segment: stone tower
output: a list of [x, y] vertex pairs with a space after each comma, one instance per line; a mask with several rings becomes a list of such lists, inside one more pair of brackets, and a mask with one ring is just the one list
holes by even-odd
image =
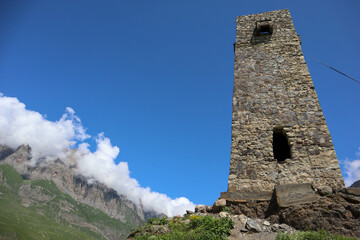
[[232, 129], [232, 141], [228, 192], [222, 193], [222, 198], [257, 199], [267, 199], [276, 185], [289, 184], [312, 183], [314, 187], [325, 185], [335, 188], [345, 187], [329, 131], [323, 114], [302, 52], [300, 39], [295, 30], [290, 14], [287, 9], [238, 17], [236, 31], [234, 74]]

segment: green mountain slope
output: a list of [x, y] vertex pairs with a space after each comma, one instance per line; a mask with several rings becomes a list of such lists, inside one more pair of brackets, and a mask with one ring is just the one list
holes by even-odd
[[125, 223], [110, 217], [103, 212], [99, 210], [78, 202], [68, 195], [60, 191], [52, 181], [38, 179], [36, 180], [26, 180], [13, 168], [5, 164], [0, 164], [0, 239], [101, 239], [124, 239], [128, 233], [134, 226], [126, 221]]

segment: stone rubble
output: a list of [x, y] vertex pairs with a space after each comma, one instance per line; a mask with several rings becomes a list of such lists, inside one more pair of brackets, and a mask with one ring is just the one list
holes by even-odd
[[243, 214], [233, 214], [229, 212], [219, 211], [221, 205], [222, 209], [227, 205], [227, 201], [224, 199], [217, 199], [213, 206], [201, 205], [197, 205], [195, 208], [195, 213], [191, 213], [191, 215], [197, 215], [201, 216], [210, 215], [215, 217], [226, 218], [231, 218], [234, 222], [234, 228], [231, 232], [230, 239], [242, 239], [245, 235], [257, 233], [275, 233], [279, 231], [282, 232], [288, 232], [290, 233], [296, 231], [295, 229], [288, 225], [283, 223], [281, 224], [276, 223], [272, 224], [268, 221], [263, 219], [253, 218], [248, 217]]

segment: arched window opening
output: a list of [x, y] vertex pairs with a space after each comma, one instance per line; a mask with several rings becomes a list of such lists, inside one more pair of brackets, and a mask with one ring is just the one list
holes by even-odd
[[278, 162], [282, 162], [289, 158], [291, 159], [290, 148], [290, 146], [288, 142], [288, 139], [285, 132], [283, 128], [275, 128], [273, 132], [273, 147], [274, 159], [278, 160], [276, 161]]

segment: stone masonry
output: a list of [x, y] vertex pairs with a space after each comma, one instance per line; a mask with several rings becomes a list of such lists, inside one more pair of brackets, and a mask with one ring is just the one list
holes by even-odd
[[268, 191], [270, 195], [276, 185], [287, 184], [312, 183], [314, 187], [327, 186], [334, 188], [342, 188], [344, 184], [339, 165], [328, 128], [323, 114], [302, 52], [300, 39], [295, 30], [290, 14], [288, 9], [237, 17], [237, 33], [234, 48], [235, 53], [234, 76], [231, 156], [228, 186], [228, 192], [239, 193], [259, 193]]

